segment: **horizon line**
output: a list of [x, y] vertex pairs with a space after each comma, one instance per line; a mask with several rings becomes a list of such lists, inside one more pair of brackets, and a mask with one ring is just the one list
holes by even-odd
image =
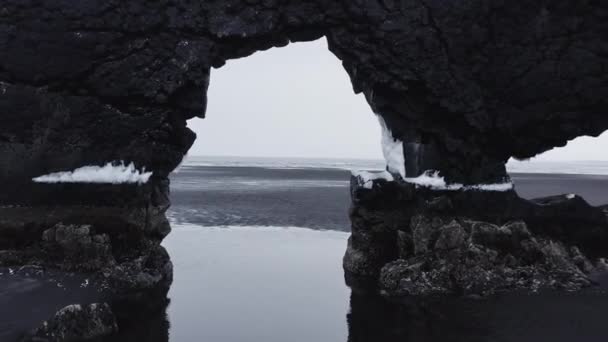
[[[279, 156], [281, 155], [273, 156], [245, 155], [234, 155], [230, 154], [222, 155], [214, 155], [192, 154], [186, 154], [183, 158], [192, 157], [199, 157], [203, 158], [207, 157], [216, 158], [267, 158], [265, 159], [273, 158], [280, 159], [278, 158], [287, 159], [313, 159], [336, 160], [341, 160], [348, 159], [355, 160], [378, 161], [383, 161], [383, 158], [359, 157], [333, 157], [311, 156]], [[539, 157], [534, 157], [526, 160], [519, 160], [512, 158], [507, 162], [515, 161], [518, 162], [608, 162], [608, 160], [594, 159], [561, 159], [549, 160], [543, 159], [535, 160], [533, 159]]]

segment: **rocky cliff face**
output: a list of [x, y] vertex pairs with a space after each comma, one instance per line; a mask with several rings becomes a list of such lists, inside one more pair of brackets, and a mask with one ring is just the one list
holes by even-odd
[[[168, 205], [168, 174], [178, 165], [196, 137], [186, 126], [186, 120], [196, 116], [204, 117], [210, 68], [264, 49], [326, 37], [331, 51], [341, 60], [352, 81], [354, 91], [364, 93], [372, 109], [386, 121], [387, 131], [402, 147], [407, 177], [416, 176], [429, 169], [438, 170], [451, 183], [475, 184], [499, 182], [508, 178], [504, 165], [509, 157], [527, 158], [581, 135], [597, 135], [608, 128], [608, 3], [600, 1], [543, 0], [539, 1], [441, 0], [364, 1], [360, 0], [214, 0], [210, 1], [170, 0], [151, 1], [137, 0], [4, 0], [0, 5], [0, 233], [0, 265], [31, 262], [70, 268], [95, 268], [113, 263], [116, 288], [140, 293], [157, 285], [163, 290], [171, 280], [171, 264], [159, 243], [170, 229], [163, 214]], [[385, 263], [398, 259], [406, 261], [392, 268], [402, 273], [421, 255], [393, 246], [401, 230], [408, 246], [420, 242], [409, 232], [417, 205], [393, 206], [404, 190], [394, 189], [382, 194], [386, 201], [355, 205], [351, 257], [346, 269], [370, 271], [377, 276]], [[145, 185], [37, 184], [31, 179], [44, 174], [121, 161], [153, 171], [153, 176]], [[586, 253], [595, 253], [604, 236], [603, 229], [596, 234], [542, 226], [555, 211], [506, 197], [483, 207], [495, 229], [503, 230], [500, 203], [513, 206], [518, 218], [525, 218], [532, 235], [539, 229], [571, 239], [556, 248], [561, 251], [574, 241]], [[460, 237], [429, 237], [432, 247], [475, 238], [479, 230], [461, 218], [471, 216], [457, 210], [444, 215], [441, 224], [429, 226], [434, 233], [459, 224]], [[367, 251], [366, 261], [357, 264], [356, 248], [375, 244], [394, 248]], [[453, 206], [466, 211], [469, 199], [464, 194], [450, 199]], [[380, 230], [393, 218], [404, 227], [371, 234], [378, 222]], [[359, 210], [371, 210], [380, 203], [383, 217], [360, 215]], [[480, 242], [484, 258], [501, 251]], [[593, 222], [601, 216], [597, 210], [585, 209]]]
[[[27, 187], [32, 176], [117, 160], [132, 161], [155, 171], [156, 177], [164, 178], [179, 162], [195, 137], [185, 126], [185, 119], [204, 115], [210, 67], [219, 67], [228, 59], [243, 57], [256, 51], [326, 36], [332, 51], [342, 61], [353, 82], [354, 91], [365, 93], [372, 108], [384, 117], [394, 137], [406, 142], [411, 176], [430, 168], [440, 170], [449, 180], [473, 184], [505, 178], [504, 162], [510, 157], [528, 158], [583, 134], [596, 135], [608, 128], [607, 109], [608, 87], [606, 77], [608, 42], [608, 5], [600, 1], [512, 1], [508, 2], [415, 0], [391, 1], [208, 1], [165, 0], [152, 3], [144, 1], [29, 1], [7, 0], [0, 8], [0, 181], [11, 186]], [[17, 193], [4, 191], [2, 201], [13, 202]]]
[[578, 196], [563, 195], [529, 201], [519, 198], [514, 191], [436, 190], [404, 182], [375, 180], [371, 186], [363, 183], [360, 177], [353, 177], [351, 186], [353, 203], [351, 210], [352, 232], [344, 259], [347, 283], [356, 288], [378, 290], [389, 296], [410, 296], [425, 297], [450, 294], [480, 296], [504, 291], [577, 290], [594, 285], [593, 276], [608, 271], [606, 244], [608, 240], [608, 209], [591, 206]]

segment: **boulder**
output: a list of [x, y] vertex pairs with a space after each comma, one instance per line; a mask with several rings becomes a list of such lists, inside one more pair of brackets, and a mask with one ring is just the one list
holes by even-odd
[[462, 226], [456, 221], [452, 221], [452, 222], [444, 226], [439, 229], [439, 235], [434, 245], [434, 249], [443, 250], [447, 250], [459, 248], [463, 246], [468, 238], [467, 234]]
[[[465, 229], [455, 219], [437, 229], [438, 234], [425, 241], [425, 244], [434, 245], [434, 249], [428, 249], [414, 253], [387, 264], [382, 268], [379, 279], [379, 287], [386, 295], [403, 295], [426, 296], [451, 294], [464, 295], [488, 295], [503, 291], [521, 291], [536, 292], [542, 289], [552, 289], [574, 291], [590, 286], [592, 282], [589, 276], [593, 269], [592, 263], [575, 247], [568, 248], [561, 242], [531, 235], [523, 222], [513, 222], [503, 226], [480, 222], [467, 221]], [[417, 218], [415, 222], [424, 222], [426, 218]], [[436, 229], [429, 224], [426, 229]], [[423, 226], [417, 225], [418, 230]]]
[[62, 342], [95, 341], [102, 337], [108, 336], [118, 332], [118, 328], [115, 317], [110, 307], [107, 303], [96, 303], [83, 306], [76, 304], [67, 306], [58, 311], [52, 318], [45, 322], [29, 336], [22, 341], [26, 342]]

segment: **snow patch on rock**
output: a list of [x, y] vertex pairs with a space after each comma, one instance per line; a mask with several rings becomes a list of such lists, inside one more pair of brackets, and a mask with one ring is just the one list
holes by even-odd
[[428, 171], [417, 177], [409, 178], [404, 178], [405, 182], [411, 183], [419, 186], [428, 187], [435, 190], [459, 190], [463, 188], [463, 184], [453, 184], [447, 185], [444, 178], [440, 176], [438, 171], [433, 172]]
[[565, 196], [567, 197], [566, 198], [570, 200], [575, 198], [577, 196], [574, 194], [569, 194]]
[[513, 189], [513, 183], [509, 182], [505, 183], [485, 184], [483, 184], [466, 186], [464, 190], [470, 190], [491, 191], [496, 191], [500, 192], [509, 191]]
[[147, 183], [153, 172], [145, 172], [145, 168], [141, 171], [136, 169], [133, 163], [126, 165], [122, 162], [118, 164], [109, 163], [104, 166], [84, 166], [73, 171], [59, 172], [48, 174], [31, 179], [35, 182], [40, 183], [101, 183], [114, 184], [135, 183], [140, 184]]
[[387, 170], [392, 173], [399, 174], [402, 178], [406, 177], [404, 154], [403, 145], [402, 141], [394, 138], [384, 119], [379, 115], [377, 115], [382, 131], [382, 150], [387, 166]]
[[[407, 178], [403, 178], [404, 181], [418, 186], [431, 188], [432, 190], [453, 191], [495, 191], [500, 192], [512, 190], [514, 186], [512, 182], [502, 183], [488, 184], [464, 185], [459, 183], [447, 184], [444, 177], [440, 176], [438, 171], [432, 171], [430, 170], [417, 177]], [[376, 172], [352, 170], [351, 174], [358, 179], [359, 183], [363, 188], [372, 189], [374, 181], [377, 180], [382, 179], [390, 182], [395, 180], [392, 174], [387, 171], [382, 171]]]
[[447, 184], [444, 178], [440, 176], [438, 171], [427, 171], [420, 176], [413, 178], [404, 178], [405, 182], [411, 183], [419, 186], [428, 187], [434, 190], [439, 190], [456, 191], [460, 190], [469, 191], [473, 190], [484, 191], [508, 191], [513, 189], [513, 184], [511, 183], [484, 184], [470, 185], [465, 186], [465, 185], [457, 183], [451, 184]]
[[386, 171], [374, 172], [352, 170], [351, 174], [359, 179], [359, 184], [363, 186], [364, 188], [368, 189], [372, 189], [374, 180], [383, 179], [390, 182], [394, 180], [394, 178], [390, 172]]

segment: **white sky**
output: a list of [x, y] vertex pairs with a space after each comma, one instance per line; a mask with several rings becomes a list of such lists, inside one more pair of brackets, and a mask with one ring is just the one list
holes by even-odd
[[[189, 127], [199, 135], [190, 152], [191, 155], [226, 156], [353, 158], [381, 159], [380, 128], [377, 120], [362, 95], [354, 95], [350, 81], [339, 60], [328, 51], [326, 40], [322, 39], [311, 43], [295, 43], [283, 48], [275, 48], [241, 59], [229, 61], [223, 68], [212, 70], [207, 118], [189, 120]], [[595, 139], [587, 137], [578, 138], [566, 147], [548, 152], [537, 158], [541, 160], [608, 160], [608, 132]]]

